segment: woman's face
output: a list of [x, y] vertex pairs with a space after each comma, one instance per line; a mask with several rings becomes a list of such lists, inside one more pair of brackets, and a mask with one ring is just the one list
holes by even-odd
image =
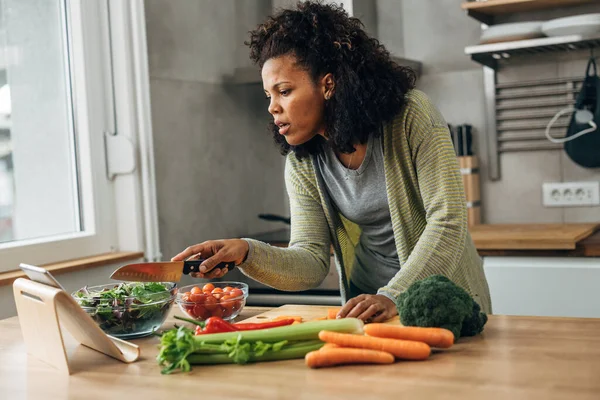
[[294, 55], [283, 55], [266, 61], [262, 69], [262, 79], [265, 93], [269, 101], [268, 111], [274, 117], [274, 122], [279, 128], [279, 133], [284, 136], [289, 145], [296, 146], [305, 143], [318, 134], [324, 135], [325, 131], [324, 120], [324, 113], [325, 95], [330, 96], [328, 82], [331, 82], [331, 75], [324, 76], [316, 85], [312, 80], [308, 71], [299, 66]]

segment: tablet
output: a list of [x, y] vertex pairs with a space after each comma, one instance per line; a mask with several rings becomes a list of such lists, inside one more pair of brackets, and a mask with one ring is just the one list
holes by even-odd
[[41, 283], [60, 289], [64, 291], [65, 290], [59, 282], [53, 277], [51, 273], [44, 268], [26, 264], [21, 263], [19, 266], [22, 271], [33, 281]]

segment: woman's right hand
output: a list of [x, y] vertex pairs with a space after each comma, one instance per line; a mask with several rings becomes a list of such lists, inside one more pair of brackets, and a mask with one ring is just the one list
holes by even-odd
[[236, 266], [241, 264], [246, 258], [249, 250], [249, 246], [247, 241], [240, 239], [226, 239], [224, 240], [216, 240], [208, 241], [188, 247], [183, 251], [172, 258], [171, 261], [183, 261], [189, 259], [197, 259], [202, 258], [206, 259], [200, 264], [200, 272], [189, 274], [192, 276], [198, 278], [210, 279], [223, 277], [229, 270], [226, 268], [215, 268], [220, 262], [234, 262]]

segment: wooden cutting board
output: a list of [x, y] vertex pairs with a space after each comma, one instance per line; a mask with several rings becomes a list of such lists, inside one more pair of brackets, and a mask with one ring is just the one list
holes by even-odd
[[[244, 320], [244, 322], [262, 322], [281, 316], [301, 316], [304, 322], [321, 319], [327, 316], [327, 310], [335, 307], [327, 306], [301, 305], [284, 305], [248, 319]], [[400, 325], [398, 316], [386, 321], [387, 324]]]
[[477, 249], [498, 249], [502, 250], [529, 249], [565, 249], [563, 250], [575, 249], [577, 242], [593, 234], [596, 230], [600, 229], [600, 223], [589, 223], [587, 224], [485, 224], [473, 226], [469, 228], [473, 240]]

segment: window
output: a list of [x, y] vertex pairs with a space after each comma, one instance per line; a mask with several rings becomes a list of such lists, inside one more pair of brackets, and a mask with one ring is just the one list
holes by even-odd
[[[139, 231], [126, 233], [135, 239], [123, 249], [123, 240], [119, 241], [119, 224], [115, 215], [133, 214], [134, 221], [120, 221], [135, 226], [144, 226], [143, 215], [148, 212], [139, 194], [154, 195], [139, 179], [153, 180], [144, 170], [129, 177], [127, 185], [108, 177], [105, 144], [110, 134], [117, 130], [120, 99], [114, 80], [119, 79], [120, 86], [139, 84], [134, 77], [123, 75], [124, 68], [114, 71], [114, 48], [111, 44], [111, 21], [114, 15], [119, 23], [136, 26], [135, 18], [143, 20], [143, 7], [138, 0], [127, 2], [107, 0], [0, 0], [0, 272], [17, 269], [20, 262], [43, 264], [118, 250], [144, 250], [144, 237]], [[115, 200], [125, 192], [130, 195], [125, 201], [130, 209], [124, 212]], [[133, 125], [131, 117], [127, 123], [130, 129]]]

